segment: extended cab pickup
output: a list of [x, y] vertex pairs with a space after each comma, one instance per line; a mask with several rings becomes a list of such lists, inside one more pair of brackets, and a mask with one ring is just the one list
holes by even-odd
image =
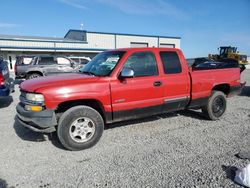
[[20, 102], [17, 107], [18, 121], [23, 125], [37, 132], [50, 132], [57, 131], [58, 138], [64, 147], [70, 150], [79, 150], [91, 147], [99, 140], [103, 132], [105, 124], [125, 120], [151, 116], [157, 114], [185, 109], [202, 109], [203, 113], [211, 120], [217, 120], [223, 115], [226, 109], [226, 98], [240, 92], [242, 85], [240, 82], [240, 68], [235, 68], [204, 70], [196, 70], [188, 67], [185, 59], [181, 51], [177, 49], [165, 48], [129, 48], [102, 52], [95, 57], [77, 74], [44, 77], [26, 81], [23, 82], [20, 87], [21, 91]]

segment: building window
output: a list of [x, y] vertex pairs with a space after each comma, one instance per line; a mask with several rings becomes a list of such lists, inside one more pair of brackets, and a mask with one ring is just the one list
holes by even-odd
[[170, 48], [175, 48], [175, 44], [162, 43], [161, 42], [159, 47]]
[[181, 73], [182, 71], [182, 69], [180, 61], [178, 56], [176, 52], [169, 52], [165, 51], [167, 52], [161, 51], [163, 52], [160, 52], [161, 61], [162, 61], [164, 69], [165, 74], [172, 74]]
[[130, 45], [130, 47], [148, 47], [148, 43], [138, 42], [131, 42]]

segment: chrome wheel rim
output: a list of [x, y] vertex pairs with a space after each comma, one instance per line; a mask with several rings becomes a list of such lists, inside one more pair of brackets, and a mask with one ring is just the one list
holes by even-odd
[[93, 136], [95, 132], [95, 126], [94, 122], [90, 119], [86, 117], [81, 117], [77, 119], [70, 125], [69, 132], [71, 139], [78, 143], [81, 143], [89, 141]]

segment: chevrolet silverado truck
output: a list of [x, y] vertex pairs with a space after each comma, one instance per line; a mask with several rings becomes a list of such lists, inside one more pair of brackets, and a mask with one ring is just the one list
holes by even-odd
[[225, 113], [227, 105], [227, 98], [240, 92], [242, 85], [240, 82], [240, 69], [236, 68], [196, 70], [188, 67], [182, 52], [178, 49], [166, 48], [130, 48], [126, 49], [119, 49], [103, 52], [94, 57], [79, 73], [64, 75], [44, 77], [25, 81], [20, 85], [21, 94], [19, 103], [16, 108], [17, 112], [17, 120], [24, 126], [29, 128], [34, 131], [38, 132], [49, 133], [55, 131], [57, 132], [58, 138], [64, 147], [70, 150], [80, 150], [89, 148], [96, 144], [102, 135], [105, 125], [114, 122], [145, 117], [163, 113], [187, 109], [201, 109], [207, 118], [211, 120], [218, 120]]

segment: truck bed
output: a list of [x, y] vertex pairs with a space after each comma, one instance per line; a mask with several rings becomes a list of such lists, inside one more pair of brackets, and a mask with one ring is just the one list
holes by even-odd
[[191, 106], [195, 106], [195, 102], [196, 103], [204, 101], [205, 103], [211, 94], [212, 89], [213, 91], [214, 86], [219, 87], [220, 87], [224, 90], [227, 95], [234, 91], [235, 90], [239, 90], [240, 84], [241, 86], [239, 74], [240, 76], [240, 69], [238, 68], [228, 68], [224, 69], [212, 69], [200, 70], [194, 69], [190, 71], [191, 85]]

